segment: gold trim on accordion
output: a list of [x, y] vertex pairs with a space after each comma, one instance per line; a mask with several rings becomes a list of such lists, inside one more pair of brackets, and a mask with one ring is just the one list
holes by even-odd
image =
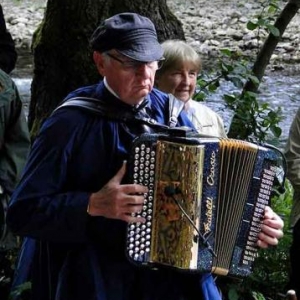
[[152, 266], [167, 266], [183, 270], [210, 272], [220, 275], [228, 275], [242, 277], [249, 275], [252, 271], [253, 263], [257, 255], [257, 241], [265, 206], [269, 204], [271, 193], [274, 183], [275, 174], [280, 152], [244, 141], [229, 139], [207, 138], [182, 138], [159, 134], [146, 134], [139, 137], [134, 141], [129, 166], [130, 175], [132, 182], [146, 185], [150, 191], [145, 195], [143, 210], [138, 214], [146, 219], [146, 223], [129, 223], [127, 234], [127, 255], [130, 261], [138, 264]]

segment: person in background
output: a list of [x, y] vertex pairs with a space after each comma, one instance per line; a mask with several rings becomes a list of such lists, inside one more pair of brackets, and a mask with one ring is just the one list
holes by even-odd
[[23, 110], [23, 105], [16, 86], [8, 74], [16, 67], [17, 55], [14, 42], [11, 35], [7, 29], [2, 7], [0, 3], [0, 271], [2, 278], [2, 282], [6, 282], [6, 284], [1, 283], [0, 294], [7, 299], [13, 272], [9, 258], [9, 251], [18, 247], [17, 240], [8, 229], [6, 225], [6, 213], [11, 194], [20, 177], [21, 172], [25, 164], [26, 159], [29, 152], [30, 141], [27, 123]]
[[[0, 228], [4, 228], [5, 217], [4, 215], [6, 210], [7, 202], [16, 184], [20, 178], [21, 172], [25, 164], [26, 159], [29, 152], [30, 142], [29, 133], [27, 123], [23, 109], [23, 104], [16, 85], [8, 75], [15, 67], [17, 56], [14, 42], [11, 35], [7, 30], [4, 16], [1, 4], [0, 5], [0, 192], [1, 196], [0, 213]], [[6, 230], [2, 230], [0, 234], [0, 250], [6, 250], [8, 246], [7, 241]]]
[[219, 115], [203, 104], [192, 99], [195, 92], [197, 81], [197, 77], [201, 69], [201, 60], [199, 55], [193, 48], [183, 41], [179, 40], [166, 40], [162, 45], [164, 52], [164, 62], [161, 68], [156, 72], [155, 83], [156, 87], [162, 91], [173, 94], [178, 99], [184, 102], [184, 109], [188, 117], [192, 122], [198, 132], [202, 134], [220, 137], [226, 137], [223, 121]]
[[4, 299], [8, 299], [9, 290], [13, 275], [13, 271], [11, 259], [9, 259], [11, 250], [16, 250], [19, 246], [17, 239], [8, 229], [6, 225], [6, 212], [11, 195], [16, 185], [19, 180], [26, 161], [30, 146], [30, 138], [26, 120], [23, 109], [23, 105], [17, 88], [15, 84], [8, 74], [0, 69], [0, 268], [1, 278], [0, 293]]
[[17, 54], [14, 42], [11, 35], [7, 30], [2, 8], [0, 3], [0, 271], [1, 277], [0, 294], [6, 299], [8, 296], [13, 273], [11, 258], [11, 250], [18, 248], [17, 238], [9, 231], [6, 225], [6, 213], [10, 197], [21, 175], [29, 151], [30, 143], [29, 133], [27, 123], [23, 109], [23, 105], [17, 87], [8, 74], [15, 68], [17, 58]]
[[3, 191], [10, 195], [13, 191], [16, 185], [19, 180], [26, 161], [30, 146], [30, 138], [22, 101], [17, 88], [13, 80], [4, 72], [0, 69], [0, 185]]
[[[142, 184], [130, 183], [124, 162], [129, 159], [133, 140], [143, 132], [155, 132], [155, 128], [165, 128], [169, 121], [169, 99], [168, 95], [153, 88], [155, 74], [163, 57], [163, 50], [158, 41], [154, 24], [146, 17], [133, 13], [121, 13], [106, 19], [94, 32], [91, 38], [94, 61], [99, 72], [105, 78], [96, 84], [78, 89], [68, 95], [63, 103], [44, 123], [33, 145], [23, 176], [14, 193], [8, 211], [8, 224], [15, 233], [25, 237], [17, 264], [12, 292], [22, 283], [31, 282], [31, 300], [93, 300], [162, 300], [221, 299], [211, 275], [188, 274], [168, 268], [143, 268], [135, 265], [126, 258], [127, 223], [145, 222], [144, 218], [135, 214], [141, 211], [144, 204], [144, 194], [148, 192], [148, 188]], [[265, 248], [269, 245], [276, 245], [282, 234], [282, 220], [270, 209], [266, 210], [258, 245]], [[81, 103], [91, 98], [104, 113], [94, 113], [77, 106], [64, 105], [72, 102], [74, 98]], [[181, 113], [178, 117], [177, 126], [194, 127], [185, 114]]]
[[296, 291], [296, 295], [300, 300], [300, 259], [299, 255], [300, 247], [300, 107], [297, 111], [291, 124], [290, 130], [285, 149], [285, 153], [287, 164], [287, 177], [290, 181], [293, 187], [294, 192], [293, 199], [293, 203], [291, 211], [290, 220], [290, 225], [292, 229], [292, 243], [290, 249], [290, 265], [291, 269], [289, 281], [288, 288]]
[[15, 66], [17, 59], [17, 54], [12, 36], [11, 35], [7, 29], [5, 20], [2, 7], [0, 3], [0, 69], [1, 69], [8, 74], [15, 68]]

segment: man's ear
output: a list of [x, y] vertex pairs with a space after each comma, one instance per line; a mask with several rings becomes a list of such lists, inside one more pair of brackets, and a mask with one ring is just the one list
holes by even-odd
[[93, 54], [93, 59], [95, 64], [97, 68], [99, 73], [100, 73], [104, 78], [105, 74], [104, 59], [103, 54], [99, 53], [98, 51], [94, 51]]

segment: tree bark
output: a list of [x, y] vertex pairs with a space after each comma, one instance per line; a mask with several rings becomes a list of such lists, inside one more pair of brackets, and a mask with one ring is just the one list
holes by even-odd
[[89, 43], [89, 38], [98, 25], [107, 18], [115, 14], [123, 12], [135, 12], [150, 18], [153, 22], [157, 30], [158, 36], [160, 42], [172, 38], [184, 39], [184, 34], [181, 23], [172, 13], [169, 9], [165, 0], [88, 0], [84, 1], [80, 0], [48, 0], [43, 22], [34, 34], [32, 48], [34, 59], [34, 71], [31, 89], [31, 97], [28, 121], [32, 136], [34, 137], [43, 121], [69, 92], [79, 87], [96, 83], [100, 78], [92, 59], [92, 52]]

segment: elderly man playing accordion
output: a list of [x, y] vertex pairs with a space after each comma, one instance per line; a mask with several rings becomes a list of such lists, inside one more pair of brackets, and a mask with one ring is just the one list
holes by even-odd
[[[13, 289], [25, 282], [31, 282], [31, 300], [48, 299], [55, 300], [143, 300], [216, 299], [220, 297], [210, 274], [189, 274], [176, 271], [170, 268], [141, 268], [129, 262], [125, 254], [125, 244], [127, 223], [145, 222], [144, 218], [136, 215], [143, 207], [144, 195], [148, 190], [146, 186], [129, 182], [126, 173], [126, 164], [133, 139], [144, 131], [161, 124], [168, 125], [169, 112], [168, 95], [153, 88], [155, 74], [163, 57], [163, 50], [157, 39], [157, 35], [153, 23], [147, 18], [134, 13], [122, 13], [105, 20], [95, 31], [91, 39], [94, 61], [99, 72], [105, 78], [97, 84], [80, 88], [67, 96], [64, 103], [72, 98], [80, 102], [90, 97], [103, 106], [104, 114], [95, 114], [78, 106], [63, 105], [54, 112], [43, 125], [33, 147], [23, 176], [12, 198], [8, 213], [8, 223], [14, 232], [24, 237], [16, 271]], [[259, 246], [264, 248], [278, 243], [278, 238], [282, 237], [283, 222], [271, 209], [267, 207], [258, 241]], [[193, 126], [183, 112], [178, 117], [178, 126]], [[137, 117], [147, 115], [148, 122], [134, 122]]]

